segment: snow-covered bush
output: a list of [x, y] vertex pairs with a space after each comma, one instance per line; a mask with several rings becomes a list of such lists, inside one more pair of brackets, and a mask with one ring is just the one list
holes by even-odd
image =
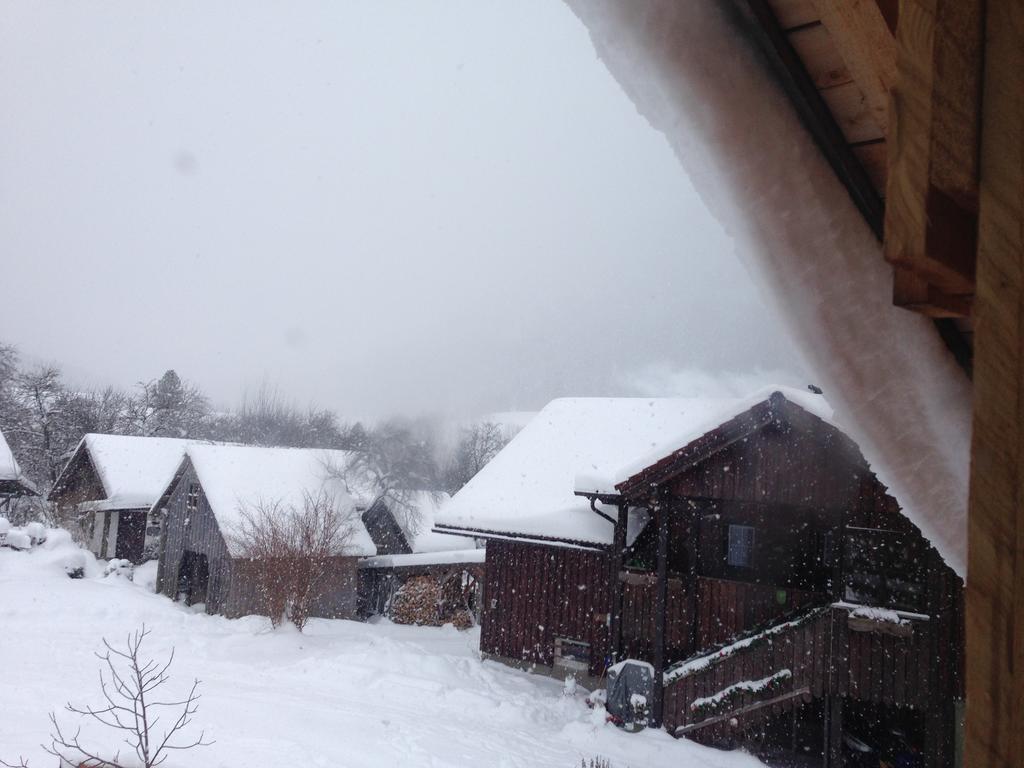
[[71, 551], [67, 553], [62, 557], [61, 564], [65, 573], [72, 579], [80, 579], [85, 577], [86, 563], [87, 559], [84, 552], [80, 550], [78, 551]]
[[19, 529], [10, 529], [7, 533], [4, 539], [4, 545], [15, 550], [26, 551], [30, 549], [32, 545], [32, 539], [30, 535]]
[[128, 559], [115, 559], [110, 560], [104, 570], [103, 577], [114, 576], [125, 578], [129, 580], [133, 580], [134, 566]]
[[45, 542], [47, 529], [41, 522], [35, 521], [29, 523], [21, 530], [30, 537], [32, 545], [36, 546]]

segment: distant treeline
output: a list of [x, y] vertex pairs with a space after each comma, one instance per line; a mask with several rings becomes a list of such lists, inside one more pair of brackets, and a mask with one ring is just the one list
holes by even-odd
[[116, 388], [86, 389], [68, 384], [57, 365], [23, 366], [15, 347], [0, 342], [0, 427], [25, 474], [46, 493], [83, 435], [89, 432], [205, 439], [268, 446], [342, 449], [364, 452], [387, 485], [454, 493], [499, 451], [506, 441], [502, 428], [489, 422], [462, 428], [455, 446], [442, 445], [437, 424], [428, 420], [392, 419], [371, 427], [342, 421], [333, 410], [312, 407], [301, 409], [272, 388], [264, 387], [231, 411], [215, 411], [202, 391], [170, 369], [157, 379], [139, 381], [130, 391]]

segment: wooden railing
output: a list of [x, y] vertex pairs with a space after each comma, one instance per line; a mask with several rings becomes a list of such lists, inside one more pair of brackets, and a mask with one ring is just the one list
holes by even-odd
[[926, 620], [897, 623], [856, 617], [848, 608], [827, 607], [811, 609], [793, 620], [780, 623], [673, 667], [666, 674], [664, 717], [669, 732], [708, 741], [746, 729], [768, 717], [789, 711], [795, 706], [829, 694], [868, 701], [925, 708], [929, 703], [932, 674], [931, 634]]

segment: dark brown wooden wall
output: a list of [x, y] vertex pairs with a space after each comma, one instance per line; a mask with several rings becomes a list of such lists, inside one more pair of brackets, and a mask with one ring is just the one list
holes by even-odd
[[[656, 617], [655, 608], [656, 578], [649, 574], [624, 573], [619, 576], [623, 582], [622, 639], [624, 657], [649, 661], [653, 659]], [[666, 657], [669, 663], [685, 658], [694, 651], [691, 633], [690, 605], [683, 583], [680, 579], [670, 578], [667, 583], [666, 624]]]
[[833, 508], [847, 504], [857, 495], [859, 477], [850, 469], [863, 465], [863, 460], [847, 437], [812, 416], [808, 431], [771, 425], [724, 449], [673, 480], [670, 487], [675, 496], [773, 503], [783, 505]]
[[[755, 643], [671, 683], [666, 689], [665, 724], [670, 731], [702, 721], [707, 716], [690, 709], [695, 699], [710, 697], [741, 681], [763, 679], [787, 668], [793, 675], [773, 694], [740, 694], [722, 713], [806, 688], [808, 693], [755, 711], [737, 722], [740, 731], [753, 726], [766, 717], [780, 714], [808, 701], [831, 695], [872, 703], [915, 708], [925, 717], [927, 765], [942, 766], [951, 763], [953, 746], [952, 702], [954, 695], [951, 676], [939, 669], [948, 660], [942, 656], [936, 625], [930, 621], [913, 622], [910, 636], [895, 636], [884, 623], [873, 630], [851, 621], [845, 609], [822, 609], [814, 618], [773, 637], [772, 642]], [[692, 732], [692, 737], [709, 743], [730, 730], [727, 720], [702, 730]]]
[[706, 578], [699, 578], [698, 583], [698, 648], [705, 648], [723, 643], [738, 635], [755, 628], [765, 626], [774, 620], [823, 603], [825, 596], [819, 593], [789, 588], [782, 590], [783, 594], [779, 594], [779, 588], [743, 582]]
[[481, 636], [481, 651], [517, 660], [551, 665], [554, 657], [554, 638], [558, 636], [591, 643], [591, 674], [600, 675], [604, 670], [607, 651], [609, 599], [609, 565], [606, 553], [580, 549], [564, 548], [496, 540], [487, 543], [485, 588]]

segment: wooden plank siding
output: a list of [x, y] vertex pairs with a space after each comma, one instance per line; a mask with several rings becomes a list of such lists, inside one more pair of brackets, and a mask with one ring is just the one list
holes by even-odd
[[[698, 649], [718, 645], [754, 628], [765, 626], [782, 617], [822, 603], [826, 598], [821, 593], [790, 588], [782, 589], [772, 586], [730, 580], [701, 577], [698, 581]], [[784, 599], [780, 599], [780, 591], [784, 594]]]
[[[262, 613], [259, 586], [260, 562], [241, 558], [232, 558], [222, 532], [191, 463], [185, 460], [169, 491], [162, 500], [165, 513], [164, 534], [158, 565], [157, 591], [173, 599], [177, 597], [180, 569], [186, 553], [205, 555], [208, 564], [209, 578], [206, 594], [206, 613], [221, 614], [231, 618]], [[357, 558], [340, 556], [330, 559], [320, 592], [313, 601], [310, 615], [329, 618], [354, 618], [357, 613]], [[200, 490], [197, 509], [190, 512], [185, 508], [189, 485], [198, 485]]]
[[490, 540], [487, 547], [481, 638], [481, 651], [516, 661], [552, 666], [554, 659], [555, 637], [562, 637], [590, 644], [590, 675], [603, 675], [607, 653], [607, 618], [610, 607], [607, 553], [497, 540]]
[[[708, 743], [718, 740], [730, 727], [736, 735], [761, 723], [767, 717], [787, 711], [814, 698], [844, 696], [854, 700], [914, 708], [923, 712], [932, 712], [934, 699], [949, 694], [940, 687], [949, 679], [936, 674], [936, 635], [929, 621], [914, 621], [909, 636], [896, 636], [889, 625], [880, 622], [870, 631], [852, 628], [847, 609], [819, 607], [795, 628], [731, 653], [668, 684], [664, 722], [671, 733], [690, 728], [716, 713], [696, 712], [692, 706], [696, 699], [711, 697], [740, 682], [764, 679], [788, 669], [792, 674], [769, 693], [738, 692], [720, 712], [738, 711], [774, 697], [806, 689], [806, 693], [739, 716], [736, 726], [724, 723], [688, 732], [687, 736]], [[942, 749], [951, 750], [953, 744], [949, 740]]]

